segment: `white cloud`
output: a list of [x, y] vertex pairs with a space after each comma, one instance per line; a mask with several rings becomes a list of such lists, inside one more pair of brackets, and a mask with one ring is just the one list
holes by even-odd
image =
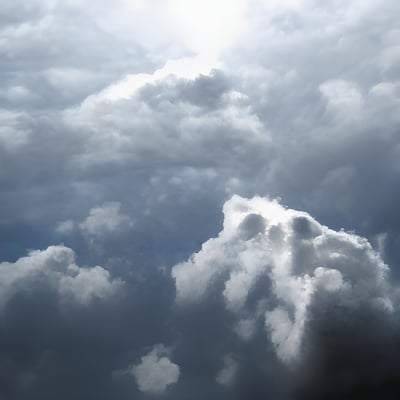
[[[311, 305], [322, 309], [335, 298], [343, 307], [356, 309], [365, 303], [375, 309], [382, 307], [389, 313], [392, 307], [390, 288], [386, 280], [387, 267], [366, 239], [351, 233], [334, 231], [320, 224], [307, 213], [285, 208], [277, 202], [259, 197], [248, 199], [235, 196], [224, 204], [224, 228], [217, 237], [206, 241], [199, 252], [192, 255], [188, 261], [175, 265], [172, 272], [176, 285], [176, 301], [181, 304], [204, 301], [208, 292], [215, 289], [214, 283], [223, 280], [225, 289], [219, 294], [224, 298], [227, 309], [239, 318], [233, 330], [246, 341], [253, 335], [253, 320], [259, 318], [262, 307], [267, 333], [279, 357], [287, 363], [299, 355]], [[256, 285], [263, 276], [268, 278], [271, 288], [256, 292], [259, 299], [255, 310], [248, 302], [249, 294], [254, 292]]]
[[101, 299], [105, 299], [121, 291], [123, 283], [120, 279], [112, 279], [108, 271], [101, 267], [97, 266], [92, 268], [80, 267], [75, 263], [75, 253], [70, 248], [63, 246], [51, 246], [44, 250], [36, 250], [32, 251], [25, 257], [19, 258], [15, 263], [5, 262], [0, 263], [0, 305], [4, 306], [8, 299], [21, 290], [28, 289], [33, 281], [38, 280], [43, 280], [44, 284], [48, 285], [56, 290], [59, 294], [62, 301], [71, 300], [79, 304], [87, 305], [96, 298]]
[[218, 67], [218, 62], [213, 58], [201, 56], [196, 56], [167, 61], [162, 68], [158, 69], [152, 73], [129, 74], [121, 80], [105, 88], [98, 94], [89, 96], [81, 105], [82, 109], [93, 107], [102, 102], [112, 102], [133, 97], [138, 90], [148, 84], [155, 84], [171, 76], [193, 80], [201, 74], [209, 74], [212, 69]]
[[122, 289], [122, 281], [119, 279], [111, 279], [110, 272], [99, 266], [91, 268], [82, 268], [76, 267], [73, 276], [65, 275], [61, 276], [59, 282], [59, 291], [62, 296], [66, 298], [71, 298], [78, 303], [86, 305], [95, 299], [105, 299], [112, 296], [117, 293]]
[[[233, 159], [248, 160], [248, 154], [254, 151], [253, 158], [266, 157], [272, 139], [258, 117], [244, 99], [232, 92], [224, 81], [224, 76], [211, 72], [207, 62], [203, 65], [201, 60], [200, 67], [207, 75], [198, 76], [197, 64], [188, 58], [188, 63], [177, 62], [165, 67], [151, 76], [137, 75], [129, 77], [97, 95], [87, 98], [79, 107], [66, 110], [63, 115], [66, 126], [77, 133], [79, 142], [83, 140], [89, 151], [75, 154], [73, 168], [86, 169], [109, 162], [113, 165], [123, 166], [133, 163], [156, 177], [165, 170], [180, 165], [191, 166], [198, 175], [204, 172], [200, 168], [205, 164], [210, 169], [217, 165], [223, 165]], [[214, 110], [207, 110], [214, 102], [218, 105]], [[146, 82], [151, 83], [146, 89], [142, 87]], [[178, 174], [186, 174], [185, 169], [181, 169]], [[203, 81], [208, 89], [203, 92]], [[139, 93], [135, 92], [139, 87], [143, 88]], [[156, 76], [160, 72], [160, 81]], [[170, 71], [174, 75], [166, 76]], [[196, 179], [189, 179], [195, 183]], [[227, 154], [221, 155], [221, 151]]]
[[121, 212], [121, 204], [118, 202], [106, 202], [99, 206], [92, 207], [89, 211], [89, 215], [80, 222], [69, 219], [58, 223], [55, 228], [55, 232], [66, 237], [71, 237], [79, 231], [90, 244], [95, 244], [99, 245], [103, 241], [109, 239], [114, 236], [119, 237], [125, 234], [132, 229], [135, 223], [131, 217]]
[[168, 355], [168, 350], [162, 345], [156, 345], [148, 354], [142, 357], [140, 363], [132, 367], [131, 371], [134, 376], [140, 391], [148, 393], [153, 393], [158, 394], [164, 392], [168, 386], [177, 382], [180, 374], [179, 366], [171, 362], [167, 355]]
[[92, 208], [89, 213], [89, 216], [79, 225], [84, 234], [90, 237], [100, 237], [106, 234], [116, 233], [122, 230], [131, 228], [134, 222], [130, 217], [120, 212], [121, 205], [117, 202], [109, 202], [97, 207]]

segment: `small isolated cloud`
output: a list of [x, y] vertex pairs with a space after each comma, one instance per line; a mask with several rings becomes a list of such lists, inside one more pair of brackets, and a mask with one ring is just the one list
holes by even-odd
[[231, 355], [228, 355], [224, 357], [224, 364], [223, 368], [219, 371], [216, 377], [216, 382], [221, 385], [226, 386], [230, 386], [233, 382], [238, 369], [238, 364], [235, 360]]
[[72, 236], [78, 232], [83, 235], [83, 237], [91, 242], [107, 238], [111, 235], [120, 235], [125, 233], [134, 226], [134, 220], [127, 215], [121, 212], [121, 204], [118, 202], [106, 202], [99, 206], [92, 207], [89, 211], [88, 216], [80, 222], [70, 219], [59, 222], [55, 228], [55, 233], [66, 236]]
[[243, 340], [247, 340], [251, 339], [254, 334], [256, 329], [255, 324], [255, 320], [253, 319], [243, 319], [239, 321], [238, 322], [234, 329], [236, 334]]
[[168, 357], [168, 350], [162, 345], [156, 345], [148, 354], [142, 357], [140, 363], [132, 367], [131, 371], [137, 383], [139, 390], [143, 392], [156, 394], [164, 392], [168, 386], [177, 382], [180, 374], [179, 366], [170, 361]]
[[[320, 224], [307, 213], [285, 208], [276, 201], [258, 197], [250, 199], [235, 196], [224, 204], [224, 227], [217, 237], [206, 241], [199, 252], [192, 255], [188, 261], [174, 265], [172, 272], [176, 285], [176, 298], [178, 303], [183, 304], [205, 301], [208, 294], [216, 292], [223, 298], [227, 311], [238, 318], [233, 330], [245, 340], [251, 339], [255, 329], [255, 320], [262, 318], [267, 336], [275, 349], [277, 356], [286, 363], [296, 360], [301, 355], [304, 338], [311, 323], [334, 303], [353, 314], [365, 309], [372, 313], [379, 312], [389, 315], [393, 307], [390, 288], [386, 279], [388, 268], [367, 240], [351, 233], [332, 230]], [[263, 278], [266, 283], [259, 289]]]
[[120, 232], [133, 226], [133, 220], [128, 216], [120, 212], [121, 205], [117, 202], [109, 202], [97, 207], [92, 208], [89, 213], [89, 216], [79, 225], [84, 234], [90, 237], [100, 237], [106, 234]]
[[75, 228], [75, 222], [71, 220], [67, 220], [59, 223], [56, 227], [55, 231], [60, 234], [67, 235], [73, 232]]

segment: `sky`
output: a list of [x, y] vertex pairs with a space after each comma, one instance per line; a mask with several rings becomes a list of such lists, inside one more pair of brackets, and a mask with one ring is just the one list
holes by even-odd
[[400, 386], [400, 27], [398, 0], [201, 0], [29, 0], [0, 0], [0, 400], [82, 400], [189, 400], [264, 400], [397, 399]]

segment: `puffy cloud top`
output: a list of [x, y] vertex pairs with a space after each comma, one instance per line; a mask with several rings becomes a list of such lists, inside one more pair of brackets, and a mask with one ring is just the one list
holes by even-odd
[[167, 356], [168, 352], [166, 348], [162, 345], [156, 345], [148, 354], [142, 357], [140, 363], [132, 367], [132, 372], [137, 382], [140, 391], [151, 393], [161, 393], [165, 391], [169, 385], [177, 382], [180, 374], [179, 366], [171, 362]]
[[59, 293], [61, 300], [71, 300], [85, 306], [96, 299], [105, 299], [115, 294], [122, 289], [123, 282], [119, 279], [112, 279], [109, 272], [101, 266], [89, 267], [79, 267], [75, 262], [75, 252], [66, 246], [51, 246], [44, 250], [38, 250], [32, 251], [25, 257], [19, 258], [15, 263], [5, 262], [0, 263], [0, 299], [1, 305], [5, 304], [9, 298], [19, 291], [28, 290], [38, 281], [42, 280], [44, 284], [54, 288]]
[[[206, 241], [199, 252], [192, 255], [188, 261], [175, 265], [172, 272], [176, 285], [178, 303], [185, 304], [202, 301], [209, 291], [217, 290], [224, 299], [227, 309], [238, 317], [237, 332], [245, 337], [251, 328], [249, 321], [256, 319], [261, 313], [268, 336], [273, 344], [279, 357], [286, 362], [296, 359], [301, 352], [302, 341], [312, 316], [309, 310], [316, 308], [323, 310], [332, 302], [337, 302], [337, 306], [352, 310], [368, 307], [389, 314], [393, 311], [391, 289], [386, 280], [388, 268], [366, 239], [351, 233], [332, 230], [320, 224], [307, 213], [285, 208], [276, 201], [258, 197], [250, 199], [235, 196], [224, 204], [224, 227], [217, 237]], [[256, 289], [261, 277], [267, 277], [267, 282], [261, 291]], [[254, 294], [258, 298], [254, 306]]]

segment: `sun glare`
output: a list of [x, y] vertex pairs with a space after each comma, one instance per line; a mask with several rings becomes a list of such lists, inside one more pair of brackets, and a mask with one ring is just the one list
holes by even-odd
[[217, 54], [231, 43], [234, 38], [244, 29], [245, 6], [245, 2], [241, 0], [232, 1], [228, 0], [170, 0], [168, 11], [170, 22], [177, 33], [189, 49], [197, 53], [202, 53]]

